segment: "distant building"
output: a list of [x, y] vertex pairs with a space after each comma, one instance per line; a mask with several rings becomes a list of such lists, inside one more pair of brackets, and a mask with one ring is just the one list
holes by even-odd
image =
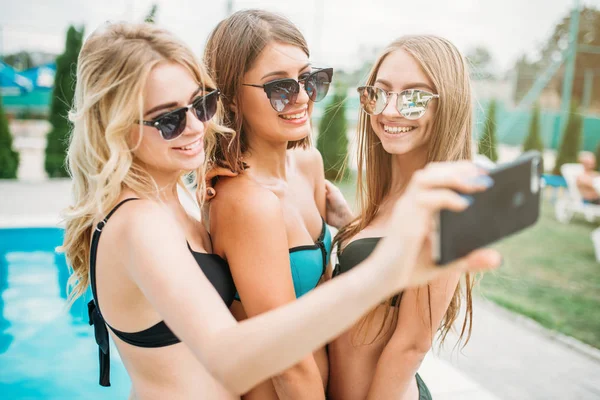
[[43, 64], [33, 68], [18, 72], [11, 67], [0, 61], [0, 92], [2, 95], [5, 112], [10, 116], [18, 118], [46, 118], [48, 115], [56, 70], [56, 66], [54, 62]]

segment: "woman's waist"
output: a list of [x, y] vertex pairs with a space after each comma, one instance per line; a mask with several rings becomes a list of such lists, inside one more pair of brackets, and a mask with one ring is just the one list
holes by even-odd
[[186, 345], [182, 343], [160, 348], [137, 348], [124, 343], [119, 343], [117, 347], [132, 383], [132, 387], [135, 394], [135, 399], [190, 399], [207, 398], [219, 400], [239, 400], [239, 398], [228, 392], [224, 386], [214, 378], [206, 368], [196, 358]]

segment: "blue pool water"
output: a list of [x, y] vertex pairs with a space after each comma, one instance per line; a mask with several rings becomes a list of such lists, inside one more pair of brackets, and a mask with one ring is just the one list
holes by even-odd
[[93, 335], [93, 328], [88, 325], [86, 302], [91, 298], [90, 293], [75, 303], [71, 309], [66, 309], [66, 284], [69, 277], [64, 255], [55, 253], [55, 248], [62, 243], [63, 231], [57, 228], [0, 229], [0, 399], [116, 399], [127, 398], [130, 386], [129, 379], [114, 347], [111, 350], [111, 387], [106, 388], [98, 385], [98, 350]]

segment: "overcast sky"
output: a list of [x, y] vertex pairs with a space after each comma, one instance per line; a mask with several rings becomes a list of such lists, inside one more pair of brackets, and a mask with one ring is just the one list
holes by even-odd
[[[450, 39], [464, 52], [478, 45], [488, 48], [493, 56], [498, 70], [510, 68], [522, 53], [533, 54], [550, 35], [554, 27], [574, 4], [575, 0], [361, 0], [317, 0], [299, 1], [277, 0], [233, 0], [234, 10], [246, 8], [262, 8], [284, 14], [297, 24], [308, 40], [314, 65], [352, 69], [368, 58], [367, 49], [383, 47], [393, 39], [404, 34], [435, 33]], [[210, 30], [226, 15], [227, 0], [0, 0], [0, 53], [6, 54], [22, 50], [62, 52], [68, 23], [85, 24], [87, 35], [105, 21], [133, 20], [141, 22], [154, 2], [159, 6], [157, 23], [173, 31], [188, 43], [200, 55]], [[600, 8], [600, 0], [581, 0], [581, 3]]]

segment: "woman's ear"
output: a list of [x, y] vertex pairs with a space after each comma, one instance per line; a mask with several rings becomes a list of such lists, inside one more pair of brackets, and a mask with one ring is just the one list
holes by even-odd
[[229, 104], [230, 111], [237, 115], [238, 110], [237, 103], [236, 99], [233, 99], [230, 105]]

